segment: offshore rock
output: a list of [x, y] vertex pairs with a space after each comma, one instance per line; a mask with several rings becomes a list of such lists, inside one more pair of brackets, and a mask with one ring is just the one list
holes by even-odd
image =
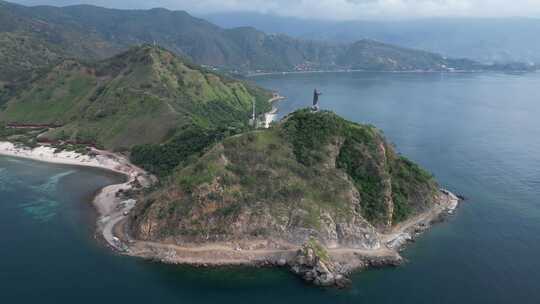
[[290, 264], [291, 271], [300, 277], [305, 281], [321, 287], [333, 287], [344, 288], [350, 285], [350, 280], [343, 274], [338, 272], [336, 266], [330, 257], [325, 247], [316, 240], [312, 238], [299, 249], [294, 260]]

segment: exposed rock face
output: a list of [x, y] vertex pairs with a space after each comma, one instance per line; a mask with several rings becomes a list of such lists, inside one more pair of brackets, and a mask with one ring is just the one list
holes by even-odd
[[335, 287], [344, 288], [350, 284], [350, 280], [344, 275], [338, 272], [336, 266], [331, 260], [327, 251], [319, 242], [314, 239], [311, 239], [299, 249], [295, 258], [289, 265], [293, 273], [298, 275], [307, 282], [312, 283], [318, 286], [327, 287]]

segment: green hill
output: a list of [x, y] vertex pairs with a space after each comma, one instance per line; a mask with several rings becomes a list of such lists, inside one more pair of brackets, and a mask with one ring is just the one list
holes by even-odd
[[74, 57], [89, 59], [95, 59], [108, 57], [119, 52], [119, 48], [114, 43], [110, 43], [104, 40], [96, 33], [73, 20], [68, 20], [61, 14], [59, 9], [48, 7], [29, 8], [18, 5], [0, 1], [0, 60], [0, 80], [8, 80], [12, 81], [36, 69], [52, 63], [57, 63], [61, 58]]
[[231, 137], [216, 145], [200, 158], [177, 168], [162, 188], [145, 197], [131, 216], [131, 228], [137, 239], [178, 243], [250, 240], [272, 240], [301, 245], [313, 235], [325, 245], [364, 248], [376, 247], [379, 242], [377, 233], [427, 209], [436, 202], [438, 187], [432, 176], [408, 160], [398, 155], [375, 127], [349, 122], [330, 112], [313, 113], [308, 110], [301, 110], [292, 114], [276, 127], [262, 131], [255, 131]]
[[257, 102], [259, 111], [269, 110], [269, 93], [245, 83], [221, 76], [194, 65], [161, 48], [144, 45], [103, 61], [88, 63], [67, 59], [39, 76], [26, 86], [18, 90], [16, 95], [9, 99], [0, 115], [0, 121], [6, 123], [33, 124], [52, 124], [63, 126], [55, 129], [42, 136], [52, 140], [65, 139], [88, 143], [94, 143], [109, 149], [128, 149], [136, 145], [151, 143], [161, 143], [181, 133], [185, 128], [195, 126], [205, 129], [222, 127], [239, 126], [246, 122], [251, 112], [253, 100]]

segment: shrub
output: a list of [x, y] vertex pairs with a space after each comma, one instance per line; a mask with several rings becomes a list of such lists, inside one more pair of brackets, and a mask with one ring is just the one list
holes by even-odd
[[168, 142], [160, 145], [156, 144], [150, 144], [135, 146], [132, 150], [130, 158], [133, 163], [157, 175], [162, 177], [170, 175], [175, 168], [180, 165], [189, 163], [192, 157], [198, 158], [203, 153], [211, 146], [222, 139], [226, 130], [209, 130], [194, 126], [190, 126], [182, 130]]

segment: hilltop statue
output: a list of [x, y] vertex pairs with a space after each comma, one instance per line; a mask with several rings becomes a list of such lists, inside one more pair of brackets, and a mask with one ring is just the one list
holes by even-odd
[[319, 96], [323, 94], [316, 89], [314, 89], [313, 99], [313, 103], [312, 110], [315, 112], [319, 110]]

